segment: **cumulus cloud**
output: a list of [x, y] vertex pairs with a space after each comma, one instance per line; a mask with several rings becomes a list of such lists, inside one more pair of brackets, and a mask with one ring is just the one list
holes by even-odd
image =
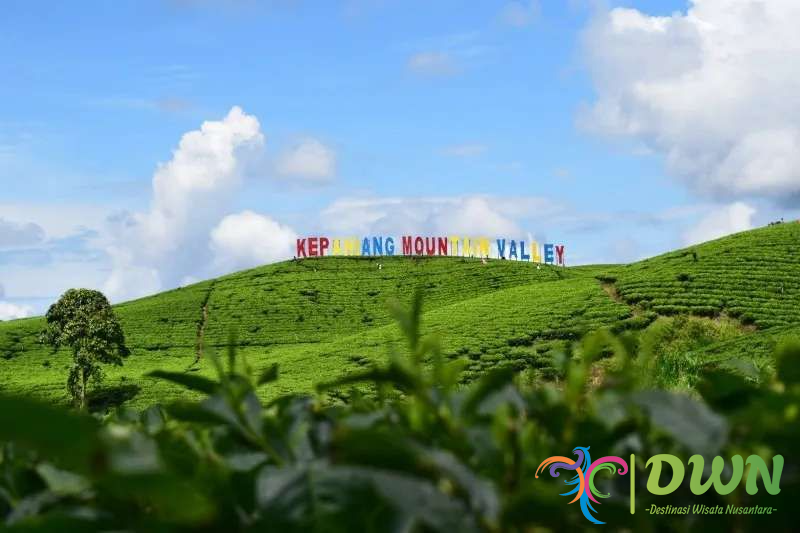
[[38, 203], [26, 202], [0, 203], [0, 211], [7, 220], [28, 221], [32, 224], [41, 228], [43, 239], [58, 239], [67, 238], [90, 228], [98, 230], [104, 226], [105, 221], [111, 211], [108, 207], [85, 203], [66, 204], [62, 202], [44, 202]]
[[452, 57], [449, 53], [436, 51], [425, 51], [413, 54], [408, 58], [407, 66], [410, 71], [415, 74], [425, 76], [449, 76], [454, 74], [458, 71]]
[[3, 300], [5, 297], [5, 291], [3, 285], [0, 285], [0, 321], [10, 320], [27, 317], [32, 314], [33, 310], [30, 306], [18, 305]]
[[531, 0], [527, 1], [515, 1], [507, 3], [502, 10], [500, 14], [500, 21], [508, 25], [515, 27], [525, 27], [531, 25], [539, 16], [541, 11], [541, 7], [538, 0]]
[[242, 167], [252, 155], [263, 147], [264, 138], [257, 118], [235, 107], [221, 120], [204, 122], [200, 129], [184, 134], [170, 161], [158, 166], [153, 178], [153, 195], [150, 210], [142, 213], [122, 213], [114, 217], [112, 242], [107, 249], [114, 267], [103, 289], [115, 300], [148, 294], [164, 288], [177, 286], [189, 276], [215, 274], [210, 267], [212, 260], [209, 239], [212, 230], [226, 214], [233, 192], [240, 183]]
[[697, 244], [722, 237], [730, 234], [748, 230], [753, 228], [752, 219], [756, 212], [754, 208], [742, 202], [737, 202], [729, 205], [720, 207], [712, 211], [704, 217], [693, 227], [688, 230], [683, 236], [684, 244], [689, 245]]
[[517, 220], [544, 220], [561, 211], [562, 207], [544, 198], [534, 197], [504, 198], [485, 196], [411, 198], [407, 197], [339, 199], [321, 212], [321, 221], [331, 233], [365, 235], [372, 233], [390, 235], [413, 234], [446, 235], [457, 234], [473, 236], [525, 236]]
[[328, 182], [333, 178], [336, 172], [337, 159], [334, 150], [316, 139], [310, 138], [304, 140], [281, 155], [276, 164], [276, 172], [282, 176], [296, 178], [311, 182]]
[[29, 306], [22, 306], [0, 300], [0, 321], [15, 320], [13, 319], [25, 318], [31, 316], [33, 309]]
[[38, 224], [32, 223], [19, 223], [7, 220], [0, 216], [0, 248], [5, 248], [34, 245], [43, 241], [45, 236], [44, 230]]
[[292, 257], [297, 234], [290, 228], [279, 223], [267, 216], [250, 211], [225, 216], [211, 232], [210, 245], [217, 268], [221, 271], [228, 271], [244, 269], [271, 262], [288, 259]]
[[789, 0], [692, 0], [688, 11], [670, 16], [652, 16], [634, 9], [618, 8], [599, 14], [585, 33], [585, 54], [596, 88], [597, 100], [579, 116], [582, 125], [599, 133], [625, 137], [664, 157], [669, 170], [696, 191], [719, 198], [766, 197], [779, 202], [800, 197], [800, 71], [794, 64], [800, 45], [796, 22], [800, 17], [800, 2]]

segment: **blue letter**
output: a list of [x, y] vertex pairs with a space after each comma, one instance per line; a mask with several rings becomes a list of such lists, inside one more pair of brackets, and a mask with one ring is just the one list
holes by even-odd
[[364, 256], [369, 256], [371, 255], [370, 250], [370, 239], [367, 237], [365, 237], [362, 242], [362, 246], [361, 255]]
[[509, 259], [513, 258], [514, 259], [518, 259], [516, 245], [516, 241], [511, 239], [509, 247]]
[[374, 255], [378, 256], [383, 254], [383, 238], [381, 237], [373, 237], [373, 249]]
[[394, 239], [391, 237], [387, 237], [385, 243], [386, 250], [386, 254], [389, 256], [393, 256], [395, 253], [395, 248]]
[[505, 239], [497, 239], [498, 254], [500, 258], [504, 258], [505, 256]]
[[546, 264], [554, 264], [554, 257], [553, 244], [544, 244], [544, 260]]
[[530, 261], [530, 255], [525, 253], [525, 244], [524, 240], [520, 240], [520, 259], [523, 261]]

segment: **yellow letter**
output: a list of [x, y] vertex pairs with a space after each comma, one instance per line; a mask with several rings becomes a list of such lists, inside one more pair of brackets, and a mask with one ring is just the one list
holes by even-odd
[[450, 256], [459, 256], [459, 243], [460, 237], [456, 236], [449, 236]]
[[539, 246], [536, 241], [531, 241], [530, 246], [530, 251], [531, 261], [535, 263], [541, 263], [541, 258]]
[[490, 252], [490, 244], [489, 239], [485, 237], [481, 237], [479, 240], [479, 255], [482, 257], [488, 257]]

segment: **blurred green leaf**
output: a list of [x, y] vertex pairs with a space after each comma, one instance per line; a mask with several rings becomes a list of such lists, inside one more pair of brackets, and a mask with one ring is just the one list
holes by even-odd
[[7, 396], [0, 394], [0, 441], [12, 441], [35, 449], [45, 456], [79, 472], [88, 472], [99, 448], [95, 432], [99, 426], [96, 420], [90, 417], [70, 412], [58, 407], [44, 404], [32, 399]]
[[165, 380], [182, 386], [188, 389], [210, 395], [214, 393], [219, 387], [218, 383], [208, 378], [199, 375], [182, 372], [176, 372], [156, 370], [145, 375], [153, 378]]
[[786, 384], [791, 385], [800, 383], [800, 339], [789, 339], [780, 344], [777, 348], [775, 353], [775, 357], [777, 361], [777, 371], [779, 379]]
[[419, 388], [421, 384], [418, 377], [403, 365], [398, 362], [393, 360], [387, 368], [375, 368], [365, 371], [344, 376], [338, 379], [317, 385], [317, 391], [324, 391], [348, 385], [368, 382], [373, 383], [380, 384], [384, 383], [393, 385], [402, 390], [413, 390]]
[[362, 467], [330, 467], [314, 464], [309, 466], [280, 468], [265, 467], [259, 475], [257, 486], [257, 499], [263, 524], [282, 531], [442, 531], [472, 532], [480, 530], [474, 518], [458, 499], [445, 495], [429, 482], [398, 474]]
[[36, 471], [46, 483], [49, 489], [55, 494], [61, 496], [76, 496], [89, 490], [91, 486], [89, 480], [79, 475], [59, 469], [48, 463], [41, 463], [36, 467]]
[[704, 404], [684, 394], [678, 394], [661, 391], [646, 391], [633, 395], [633, 402], [646, 410], [650, 416], [653, 425], [669, 435], [672, 439], [686, 447], [690, 453], [706, 456], [712, 456], [717, 454], [725, 443], [728, 431], [728, 425], [723, 417], [715, 413]]
[[711, 370], [704, 373], [703, 379], [698, 386], [698, 390], [708, 404], [721, 411], [727, 411], [741, 407], [750, 403], [756, 391], [755, 387], [740, 375], [723, 370]]
[[268, 383], [273, 382], [277, 380], [279, 376], [279, 369], [277, 363], [273, 363], [273, 364], [262, 372], [259, 377], [257, 381], [258, 386]]
[[486, 374], [468, 389], [465, 400], [462, 407], [462, 412], [468, 416], [474, 416], [481, 404], [491, 395], [499, 391], [512, 382], [515, 372], [511, 367], [493, 369]]
[[[98, 488], [104, 497], [111, 497], [138, 507], [167, 524], [199, 525], [212, 520], [216, 509], [212, 500], [202, 492], [202, 487], [166, 473], [152, 473], [148, 474], [135, 474], [108, 476], [100, 481]], [[131, 519], [139, 519], [144, 517], [131, 516]]]
[[195, 402], [185, 401], [178, 401], [169, 404], [164, 407], [167, 414], [174, 419], [186, 422], [214, 425], [227, 423], [226, 419], [207, 409]]
[[404, 336], [409, 343], [410, 352], [414, 358], [419, 354], [420, 329], [420, 322], [422, 313], [423, 297], [423, 292], [420, 290], [416, 290], [413, 295], [410, 308], [406, 308], [397, 301], [393, 301], [389, 302], [389, 311], [398, 324]]

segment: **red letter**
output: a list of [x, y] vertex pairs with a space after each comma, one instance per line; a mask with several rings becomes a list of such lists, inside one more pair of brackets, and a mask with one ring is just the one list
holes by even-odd
[[562, 265], [564, 265], [564, 245], [558, 245], [554, 247], [556, 252], [557, 258], [557, 264]]
[[448, 239], [443, 237], [439, 237], [441, 238], [438, 238], [438, 255], [442, 255], [447, 256], [448, 254]]
[[318, 256], [318, 238], [314, 237], [308, 237], [308, 255], [314, 257]]
[[299, 259], [299, 257], [306, 257], [306, 253], [305, 248], [306, 239], [299, 239], [298, 237], [297, 241], [297, 245], [296, 243], [297, 249], [296, 255]]
[[412, 255], [412, 236], [402, 236], [402, 251], [403, 255]]
[[424, 249], [424, 242], [422, 238], [418, 236], [415, 240], [414, 243], [414, 250], [416, 255], [423, 255]]
[[321, 237], [320, 240], [320, 256], [324, 256], [325, 255], [325, 251], [329, 248], [329, 239], [325, 237]]
[[434, 255], [434, 254], [436, 250], [436, 239], [432, 237], [430, 238], [426, 237], [425, 240], [425, 244], [426, 254], [430, 256]]

